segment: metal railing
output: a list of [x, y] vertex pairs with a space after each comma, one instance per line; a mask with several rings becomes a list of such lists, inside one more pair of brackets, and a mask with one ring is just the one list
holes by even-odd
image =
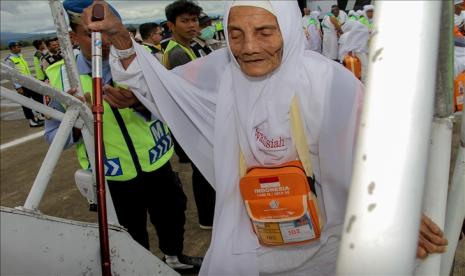
[[[49, 183], [53, 171], [64, 148], [65, 143], [73, 127], [79, 128], [81, 131], [89, 160], [92, 168], [92, 172], [96, 172], [93, 170], [95, 159], [94, 152], [93, 129], [93, 117], [89, 107], [78, 99], [66, 93], [56, 90], [45, 83], [37, 80], [32, 77], [23, 75], [16, 70], [1, 62], [1, 70], [0, 75], [1, 79], [10, 79], [42, 95], [47, 96], [67, 107], [67, 109], [65, 113], [56, 110], [17, 93], [16, 91], [1, 86], [0, 95], [5, 98], [37, 111], [42, 113], [51, 118], [62, 121], [55, 137], [49, 148], [26, 200], [22, 208], [33, 211], [37, 211], [43, 195]], [[111, 197], [107, 194], [106, 198], [108, 213], [108, 221], [110, 224], [119, 225], [118, 221]]]
[[[464, 204], [465, 196], [464, 129], [462, 117], [462, 136], [450, 189], [448, 190], [452, 133], [451, 104], [452, 85], [451, 38], [452, 1], [402, 1], [401, 7], [396, 1], [376, 1], [376, 30], [370, 50], [368, 83], [360, 126], [352, 179], [339, 255], [337, 271], [338, 275], [410, 275], [414, 274], [445, 275], [449, 274], [465, 212]], [[444, 231], [449, 244], [447, 253], [430, 255], [425, 261], [416, 261], [420, 219], [421, 212], [431, 217]], [[402, 27], [398, 18], [408, 18], [415, 13], [415, 20], [409, 21], [409, 31], [398, 31]]]

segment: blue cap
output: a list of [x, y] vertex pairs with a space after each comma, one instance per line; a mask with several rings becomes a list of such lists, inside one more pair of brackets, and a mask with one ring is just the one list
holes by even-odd
[[20, 42], [16, 41], [9, 41], [8, 44], [8, 46], [10, 49], [15, 46], [22, 46]]
[[[68, 14], [71, 22], [79, 24], [80, 22], [80, 17], [84, 9], [90, 6], [95, 1], [91, 0], [66, 0], [63, 2], [63, 6], [65, 10]], [[117, 10], [109, 4], [108, 4], [112, 12], [121, 20], [121, 17]]]

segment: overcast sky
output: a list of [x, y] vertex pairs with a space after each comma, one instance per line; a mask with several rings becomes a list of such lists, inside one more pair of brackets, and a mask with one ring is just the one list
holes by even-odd
[[[25, 1], [8, 1], [0, 0], [0, 16], [1, 32], [33, 33], [40, 32], [46, 32], [55, 30], [49, 6], [48, 1], [39, 0]], [[173, 1], [120, 1], [108, 1], [118, 10], [122, 17], [125, 24], [130, 23], [135, 23], [139, 24], [160, 18], [164, 18], [164, 7]], [[224, 1], [199, 0], [197, 1], [206, 13], [223, 13], [223, 9]]]

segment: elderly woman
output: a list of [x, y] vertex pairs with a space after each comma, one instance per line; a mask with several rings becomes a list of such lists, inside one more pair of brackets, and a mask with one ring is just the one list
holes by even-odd
[[[91, 9], [87, 10], [85, 19], [88, 29], [102, 31], [110, 35], [113, 44], [111, 65], [114, 79], [131, 87], [138, 99], [148, 110], [164, 119], [187, 153], [216, 190], [216, 201], [212, 240], [200, 273], [210, 275], [334, 275], [352, 168], [352, 161], [358, 117], [362, 100], [362, 86], [348, 70], [316, 53], [305, 49], [305, 38], [301, 29], [300, 14], [296, 1], [234, 1], [226, 3], [224, 23], [228, 33], [228, 47], [168, 72], [141, 47], [131, 41], [123, 26], [105, 6], [106, 20], [99, 22], [91, 22]], [[291, 133], [290, 105], [297, 98], [305, 141], [312, 164], [320, 211], [325, 220], [319, 238], [300, 245], [266, 246], [260, 243], [254, 231], [240, 191], [240, 163], [245, 163], [246, 167], [272, 167], [300, 159], [295, 138]], [[105, 98], [115, 106], [127, 106], [138, 102], [130, 95], [108, 94]]]

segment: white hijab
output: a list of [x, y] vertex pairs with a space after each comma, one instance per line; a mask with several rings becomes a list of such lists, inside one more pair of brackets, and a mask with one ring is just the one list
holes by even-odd
[[[259, 254], [269, 250], [260, 246], [254, 234], [239, 191], [239, 152], [243, 152], [247, 166], [262, 165], [275, 165], [298, 158], [290, 135], [288, 114], [290, 102], [294, 95], [298, 96], [314, 165], [316, 179], [322, 186], [327, 222], [320, 241], [305, 249], [304, 253], [286, 249], [284, 260], [288, 259], [288, 254], [296, 253], [294, 260], [305, 262], [300, 256], [309, 258], [333, 235], [338, 235], [343, 222], [348, 185], [351, 175], [352, 152], [359, 104], [361, 100], [361, 85], [345, 68], [311, 51], [304, 51], [304, 35], [300, 26], [300, 12], [296, 1], [270, 1], [281, 31], [284, 43], [282, 63], [275, 71], [264, 77], [252, 78], [243, 74], [228, 48], [216, 51], [209, 55], [172, 70], [175, 74], [166, 70], [142, 47], [133, 43], [138, 56], [128, 69], [124, 70], [117, 58], [111, 57], [112, 73], [115, 81], [127, 84], [150, 111], [167, 122], [174, 135], [192, 160], [216, 190], [216, 204], [211, 244], [204, 261], [200, 274], [219, 275], [257, 275], [262, 268], [259, 263]], [[261, 125], [268, 135], [284, 137], [288, 146], [282, 151], [265, 150], [256, 140], [254, 129]], [[226, 31], [231, 2], [227, 2], [225, 10], [224, 24]], [[269, 266], [279, 270], [282, 266], [277, 262]], [[280, 251], [275, 249], [271, 253]]]
[[368, 18], [367, 13], [369, 11], [374, 11], [374, 6], [372, 5], [365, 5], [363, 8], [362, 16], [363, 15], [371, 24], [373, 21], [373, 19]]

